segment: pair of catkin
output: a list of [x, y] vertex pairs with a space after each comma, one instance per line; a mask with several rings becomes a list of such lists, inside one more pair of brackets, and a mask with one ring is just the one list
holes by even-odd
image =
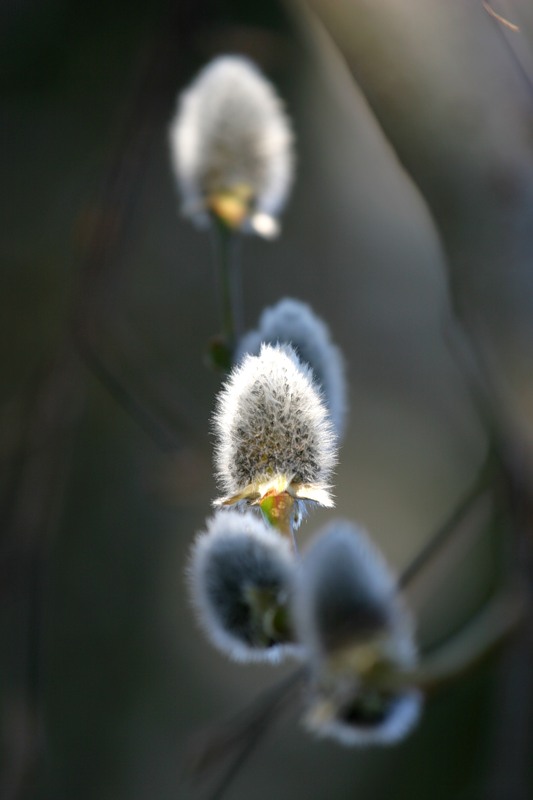
[[[212, 644], [236, 661], [299, 659], [308, 666], [305, 722], [312, 731], [347, 744], [394, 742], [403, 737], [415, 724], [422, 704], [419, 691], [393, 678], [414, 668], [417, 658], [411, 618], [398, 596], [396, 581], [378, 550], [363, 530], [341, 519], [327, 526], [300, 557], [290, 540], [308, 508], [315, 504], [332, 507], [331, 478], [337, 459], [337, 443], [345, 428], [346, 390], [342, 357], [323, 322], [304, 303], [286, 298], [263, 313], [257, 330], [247, 334], [236, 346], [233, 369], [217, 399], [214, 421], [216, 474], [224, 496], [214, 502], [219, 509], [193, 543], [189, 569], [190, 594], [201, 625]], [[234, 230], [271, 235], [278, 230], [278, 216], [292, 182], [292, 130], [273, 88], [248, 60], [237, 57], [222, 57], [209, 64], [182, 96], [171, 132], [173, 160], [184, 200], [184, 212], [202, 225], [214, 216]]]

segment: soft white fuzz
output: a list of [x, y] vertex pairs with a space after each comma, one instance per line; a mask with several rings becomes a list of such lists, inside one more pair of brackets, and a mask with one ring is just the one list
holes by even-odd
[[300, 361], [291, 347], [263, 345], [258, 356], [247, 355], [233, 371], [219, 395], [214, 416], [214, 428], [216, 436], [215, 461], [217, 477], [226, 496], [219, 503], [230, 503], [245, 500], [253, 502], [270, 490], [289, 491], [294, 497], [311, 500], [327, 506], [333, 505], [328, 489], [336, 459], [336, 437], [327, 409], [313, 380], [311, 369]]
[[285, 203], [293, 178], [292, 130], [281, 103], [272, 86], [249, 59], [237, 56], [221, 56], [209, 63], [180, 97], [177, 111], [170, 128], [171, 158], [183, 198], [183, 212], [201, 224], [207, 222], [208, 198], [215, 196], [247, 193], [249, 210], [241, 226], [268, 238], [277, 233], [277, 217]]
[[328, 327], [313, 311], [306, 303], [290, 298], [284, 298], [274, 306], [264, 310], [260, 318], [258, 328], [246, 334], [238, 344], [234, 359], [237, 364], [246, 353], [258, 356], [262, 343], [277, 344], [289, 344], [294, 348], [300, 360], [311, 367], [315, 381], [320, 387], [338, 436], [344, 432], [347, 406], [347, 390], [343, 360], [340, 350], [333, 344]]
[[[421, 714], [423, 698], [417, 689], [403, 691], [395, 696], [382, 720], [371, 724], [363, 724], [355, 716], [348, 703], [344, 710], [341, 703], [334, 704], [317, 694], [310, 703], [304, 721], [305, 728], [319, 738], [332, 739], [345, 746], [392, 745], [402, 740], [411, 732], [418, 722]], [[356, 705], [352, 699], [352, 706]]]
[[[237, 661], [278, 661], [288, 655], [297, 655], [301, 649], [289, 641], [277, 641], [275, 635], [267, 630], [270, 614], [284, 608], [288, 602], [294, 570], [294, 559], [289, 543], [253, 514], [230, 511], [221, 511], [208, 521], [206, 531], [200, 533], [193, 544], [188, 573], [191, 599], [201, 625], [210, 641], [225, 654]], [[263, 608], [264, 614], [257, 615], [250, 604], [250, 590], [256, 590], [272, 598], [272, 606]]]
[[420, 691], [409, 686], [392, 690], [387, 678], [380, 683], [379, 675], [403, 674], [416, 666], [417, 660], [412, 621], [397, 592], [395, 579], [379, 551], [363, 531], [346, 521], [335, 521], [327, 527], [306, 552], [297, 572], [293, 599], [293, 621], [297, 639], [309, 654], [312, 678], [305, 723], [316, 735], [331, 737], [347, 745], [388, 744], [403, 738], [415, 724], [419, 716], [422, 701]]
[[385, 635], [390, 641], [390, 647], [397, 648], [397, 659], [405, 665], [411, 663], [414, 652], [411, 620], [396, 591], [396, 581], [383, 556], [367, 534], [353, 523], [343, 520], [335, 520], [325, 527], [312, 542], [304, 554], [297, 576], [294, 613], [299, 638], [305, 642], [318, 660], [325, 660], [330, 653], [353, 643], [364, 642], [375, 636]]

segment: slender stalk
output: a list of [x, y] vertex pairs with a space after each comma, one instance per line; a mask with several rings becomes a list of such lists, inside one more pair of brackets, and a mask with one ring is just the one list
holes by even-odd
[[98, 352], [88, 340], [79, 335], [76, 339], [77, 348], [80, 356], [86, 365], [114, 399], [151, 439], [162, 452], [169, 453], [176, 452], [182, 447], [182, 443], [174, 431], [136, 397], [132, 392], [103, 361]]
[[267, 494], [259, 503], [264, 519], [284, 536], [291, 539], [295, 554], [298, 550], [294, 529], [294, 509], [295, 499], [287, 492]]
[[417, 674], [412, 675], [414, 684], [426, 692], [434, 691], [461, 677], [483, 662], [501, 647], [526, 619], [527, 599], [525, 591], [515, 590], [509, 591], [501, 591], [487, 602], [481, 611], [458, 633], [447, 643], [439, 646], [425, 659]]
[[229, 719], [211, 727], [191, 744], [185, 759], [185, 776], [196, 782], [219, 764], [225, 767], [224, 773], [208, 795], [210, 800], [220, 800], [240, 769], [291, 699], [296, 696], [295, 690], [299, 687], [307, 672], [306, 668], [299, 668], [257, 697], [253, 704]]
[[294, 528], [294, 524], [292, 521], [290, 528], [290, 532], [292, 544], [295, 556], [299, 556], [299, 552], [298, 545]]
[[69, 345], [63, 347], [39, 382], [29, 407], [10, 497], [6, 498], [7, 505], [2, 514], [4, 525], [2, 548], [0, 555], [0, 599], [12, 632], [10, 645], [2, 654], [2, 671], [8, 691], [2, 713], [2, 723], [6, 732], [4, 766], [0, 776], [0, 796], [5, 800], [16, 800], [33, 795], [39, 779], [47, 733], [43, 709], [43, 637], [50, 564], [50, 546], [60, 521], [63, 500], [68, 477], [73, 440], [83, 406], [84, 388], [77, 362]]
[[232, 303], [234, 327], [237, 342], [244, 332], [244, 311], [241, 250], [242, 246], [242, 235], [235, 232], [230, 232], [229, 237], [230, 279], [230, 288]]
[[442, 548], [457, 529], [459, 525], [470, 511], [474, 503], [489, 490], [494, 473], [494, 465], [491, 451], [477, 479], [445, 521], [430, 538], [426, 544], [406, 567], [399, 578], [398, 585], [399, 589], [406, 589], [423, 569]]
[[470, 318], [462, 319], [459, 313], [452, 315], [449, 311], [442, 320], [442, 328], [444, 341], [457, 368], [476, 413], [491, 446], [494, 458], [499, 458], [502, 464], [505, 460], [506, 440], [502, 427], [505, 416], [498, 404], [497, 395], [494, 389], [494, 371], [489, 361], [489, 355], [482, 346], [481, 323]]
[[216, 216], [212, 214], [212, 236], [214, 260], [217, 267], [217, 277], [220, 298], [223, 336], [230, 355], [234, 351], [237, 339], [241, 332], [242, 320], [242, 297], [240, 271], [240, 265], [237, 256], [237, 234]]

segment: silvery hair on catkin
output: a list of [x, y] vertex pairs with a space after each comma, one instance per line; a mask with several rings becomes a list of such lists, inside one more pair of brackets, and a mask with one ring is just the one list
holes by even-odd
[[[406, 689], [399, 692], [390, 700], [390, 704], [380, 721], [375, 721], [371, 724], [361, 721], [358, 709], [358, 698], [354, 697], [351, 703], [347, 703], [345, 707], [338, 706], [336, 715], [327, 720], [322, 720], [317, 724], [309, 724], [309, 716], [303, 721], [308, 730], [318, 738], [332, 739], [338, 743], [348, 747], [358, 747], [372, 745], [389, 745], [397, 743], [406, 737], [418, 723], [422, 708], [423, 700], [421, 692], [416, 689]], [[321, 701], [318, 696], [315, 700]]]
[[281, 102], [272, 86], [251, 61], [242, 56], [219, 56], [204, 67], [189, 87], [180, 96], [177, 111], [170, 128], [171, 159], [183, 198], [183, 212], [201, 224], [207, 222], [205, 199], [211, 193], [230, 190], [235, 186], [246, 185], [252, 191], [254, 212], [274, 218], [282, 211], [293, 180], [293, 136], [290, 124]]
[[346, 520], [335, 520], [325, 527], [306, 550], [297, 574], [297, 589], [294, 593], [295, 605], [293, 611], [298, 637], [319, 660], [324, 660], [328, 654], [353, 642], [364, 641], [374, 635], [385, 635], [390, 639], [391, 655], [402, 666], [411, 666], [416, 659], [411, 617], [397, 593], [396, 579], [378, 548], [361, 528]]
[[218, 396], [213, 422], [216, 436], [215, 462], [218, 479], [225, 492], [230, 495], [237, 494], [247, 485], [265, 481], [277, 475], [288, 475], [297, 484], [309, 484], [326, 487], [329, 483], [336, 458], [336, 436], [327, 409], [313, 380], [311, 369], [300, 361], [291, 347], [263, 345], [258, 356], [247, 355], [233, 370]]
[[344, 433], [347, 405], [347, 389], [342, 355], [338, 347], [333, 344], [328, 327], [313, 311], [309, 305], [296, 299], [284, 298], [275, 305], [263, 311], [257, 329], [249, 332], [238, 343], [233, 362], [238, 363], [245, 354], [258, 355], [262, 343], [277, 344], [289, 344], [294, 348], [300, 360], [310, 366], [315, 380], [320, 387], [338, 436]]
[[418, 689], [410, 687], [380, 692], [379, 688], [366, 685], [352, 659], [358, 652], [375, 652], [375, 657], [400, 670], [413, 668], [418, 662], [411, 617], [398, 596], [395, 579], [379, 551], [363, 531], [349, 522], [338, 520], [326, 527], [308, 549], [296, 574], [296, 583], [293, 593], [293, 622], [297, 639], [308, 654], [313, 678], [307, 699], [306, 727], [317, 736], [331, 738], [347, 746], [374, 744], [390, 744], [404, 738], [418, 720], [422, 704], [422, 696]]
[[273, 531], [255, 514], [225, 510], [219, 512], [207, 522], [207, 529], [198, 535], [193, 544], [188, 571], [190, 595], [200, 623], [210, 641], [220, 650], [233, 659], [239, 661], [278, 661], [288, 655], [296, 655], [301, 651], [285, 633], [278, 635], [264, 629], [262, 615], [255, 615], [250, 600], [250, 593], [255, 591], [271, 599], [273, 612], [288, 604], [293, 578], [294, 558], [288, 541]]

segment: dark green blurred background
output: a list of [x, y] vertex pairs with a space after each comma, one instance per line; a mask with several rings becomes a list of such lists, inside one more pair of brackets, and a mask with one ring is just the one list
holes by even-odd
[[[188, 606], [184, 574], [191, 537], [202, 527], [214, 495], [209, 418], [220, 379], [204, 366], [205, 343], [220, 327], [209, 238], [183, 222], [170, 169], [166, 133], [178, 93], [205, 61], [220, 52], [243, 52], [255, 58], [277, 86], [294, 121], [298, 153], [297, 178], [280, 239], [270, 244], [248, 238], [242, 245], [246, 326], [253, 326], [262, 308], [285, 295], [307, 300], [328, 323], [345, 356], [350, 388], [350, 422], [336, 477], [337, 514], [359, 521], [374, 535], [393, 565], [402, 567], [443, 520], [474, 477], [484, 455], [485, 439], [441, 330], [448, 302], [443, 257], [427, 211], [350, 80], [305, 39], [277, 2], [126, 2], [82, 4], [57, 0], [5, 2], [0, 7], [2, 121], [2, 368], [0, 446], [3, 508], [1, 666], [2, 797], [47, 800], [172, 800], [188, 797], [179, 775], [187, 739], [209, 722], [239, 709], [285, 670], [230, 664], [203, 640]], [[420, 726], [404, 744], [390, 749], [348, 750], [309, 738], [290, 714], [272, 730], [228, 792], [228, 798], [470, 800], [487, 796], [498, 723], [495, 662], [480, 668], [429, 702]], [[465, 539], [412, 593], [423, 640], [435, 640], [456, 629], [481, 602], [493, 580], [495, 543], [490, 536]], [[118, 402], [123, 389], [162, 429], [163, 451]], [[315, 513], [301, 531], [302, 542], [331, 514]], [[90, 340], [90, 354], [80, 358], [71, 331]]]

